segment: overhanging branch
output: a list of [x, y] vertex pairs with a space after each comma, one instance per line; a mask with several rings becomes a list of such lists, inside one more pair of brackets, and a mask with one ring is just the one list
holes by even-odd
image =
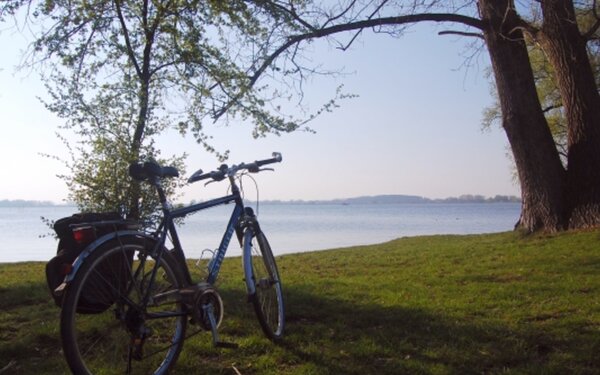
[[482, 39], [484, 39], [484, 35], [480, 33], [473, 33], [467, 32], [453, 31], [450, 30], [446, 31], [442, 31], [437, 34], [441, 36], [444, 35], [456, 35], [468, 37], [476, 37]]
[[481, 30], [484, 28], [484, 23], [479, 19], [463, 15], [448, 13], [426, 13], [422, 14], [414, 14], [401, 16], [370, 19], [331, 26], [313, 30], [305, 33], [289, 37], [287, 41], [266, 58], [261, 65], [249, 79], [248, 83], [244, 91], [232, 98], [227, 105], [215, 114], [214, 119], [218, 119], [240, 100], [247, 90], [251, 89], [266, 70], [282, 53], [292, 46], [306, 40], [320, 38], [330, 36], [338, 33], [375, 27], [418, 23], [419, 22], [450, 22], [463, 24]]

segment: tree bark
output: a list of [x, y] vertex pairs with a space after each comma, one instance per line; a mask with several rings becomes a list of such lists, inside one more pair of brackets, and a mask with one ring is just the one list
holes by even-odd
[[[142, 4], [142, 21], [145, 34], [145, 43], [142, 58], [142, 64], [140, 66], [128, 37], [129, 33], [120, 9], [118, 6], [119, 2], [115, 1], [119, 15], [125, 43], [130, 61], [136, 70], [140, 84], [138, 95], [138, 100], [139, 110], [135, 130], [131, 141], [130, 150], [132, 161], [136, 161], [139, 159], [144, 137], [147, 129], [148, 118], [150, 113], [150, 87], [152, 75], [151, 70], [152, 50], [154, 43], [154, 39], [158, 25], [158, 20], [149, 25], [149, 0], [144, 0]], [[130, 185], [129, 198], [128, 217], [136, 220], [140, 219], [141, 211], [140, 205], [141, 193], [140, 183], [132, 180]], [[160, 15], [156, 15], [157, 20]]]
[[545, 118], [537, 95], [534, 78], [522, 32], [516, 27], [519, 21], [512, 0], [479, 0], [478, 4], [484, 26], [484, 35], [493, 67], [502, 113], [502, 125], [507, 135], [516, 163], [522, 194], [522, 209], [520, 226], [529, 231], [543, 230], [554, 231], [562, 229], [565, 223], [563, 219], [564, 209], [563, 193], [565, 184], [565, 173]]
[[569, 228], [582, 228], [600, 225], [600, 97], [586, 47], [586, 40], [577, 27], [575, 11], [572, 0], [547, 0], [541, 2], [543, 21], [542, 30], [536, 34], [536, 38], [554, 68], [556, 81], [560, 91], [568, 126], [568, 154], [567, 179], [565, 195]]

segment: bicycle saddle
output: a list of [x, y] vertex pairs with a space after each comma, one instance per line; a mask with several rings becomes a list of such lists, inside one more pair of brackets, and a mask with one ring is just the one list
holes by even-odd
[[162, 167], [154, 161], [150, 161], [143, 163], [131, 163], [129, 166], [129, 175], [135, 180], [139, 181], [143, 181], [150, 178], [156, 177], [160, 178], [169, 177], [179, 177], [179, 171], [174, 167], [166, 166], [168, 167]]

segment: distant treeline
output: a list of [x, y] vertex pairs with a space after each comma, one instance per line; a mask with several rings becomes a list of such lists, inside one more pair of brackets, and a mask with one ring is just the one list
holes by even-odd
[[486, 197], [479, 195], [462, 195], [458, 197], [452, 197], [444, 199], [434, 200], [432, 201], [436, 202], [456, 202], [458, 203], [462, 202], [483, 203], [490, 202], [488, 203], [503, 202], [521, 202], [521, 198], [514, 196], [497, 195], [493, 197]]
[[263, 201], [263, 203], [278, 204], [367, 204], [398, 204], [421, 203], [490, 203], [513, 202], [517, 203], [521, 201], [518, 197], [514, 196], [498, 195], [491, 197], [487, 197], [480, 195], [462, 195], [458, 197], [451, 197], [443, 199], [432, 199], [424, 197], [408, 195], [379, 195], [375, 196], [367, 196], [350, 198], [327, 200], [301, 200], [281, 201], [277, 200]]
[[5, 200], [0, 200], [0, 207], [35, 207], [52, 206], [56, 206], [55, 202], [47, 201], [25, 200], [9, 200], [3, 199]]
[[[458, 197], [451, 197], [443, 199], [432, 199], [424, 197], [409, 195], [378, 195], [376, 196], [366, 196], [351, 198], [347, 198], [328, 200], [290, 200], [286, 201], [276, 200], [269, 200], [261, 201], [261, 203], [272, 204], [341, 204], [345, 205], [356, 204], [397, 204], [420, 203], [488, 203], [511, 202], [520, 202], [520, 198], [513, 196], [497, 195], [493, 197], [487, 197], [480, 195], [462, 195]], [[0, 207], [29, 207], [60, 206], [69, 204], [59, 204], [49, 201], [21, 200], [6, 200], [0, 200]], [[191, 202], [196, 204], [196, 201]]]

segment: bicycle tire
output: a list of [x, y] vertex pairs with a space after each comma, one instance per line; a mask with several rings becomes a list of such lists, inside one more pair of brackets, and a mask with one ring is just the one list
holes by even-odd
[[244, 260], [252, 263], [248, 266], [244, 266], [246, 280], [251, 280], [254, 286], [255, 292], [248, 297], [252, 303], [258, 320], [265, 335], [269, 338], [275, 341], [283, 337], [285, 322], [285, 314], [282, 284], [274, 257], [270, 246], [263, 232], [250, 228], [245, 231], [244, 238]]
[[[151, 255], [152, 245], [142, 238], [131, 236], [112, 240], [93, 251], [85, 261], [65, 292], [60, 325], [63, 348], [67, 363], [74, 374], [166, 374], [176, 362], [183, 345], [187, 323], [184, 305], [179, 301], [172, 301], [158, 305], [151, 302], [144, 307], [141, 301], [148, 290], [153, 267], [157, 260]], [[184, 287], [184, 280], [177, 262], [167, 251], [163, 251], [150, 295], [156, 297], [159, 293]], [[95, 293], [103, 303], [96, 311], [82, 309], [82, 304], [90, 302], [83, 298]], [[180, 316], [159, 318], [159, 313], [181, 313]], [[151, 320], [148, 313], [156, 313]]]

